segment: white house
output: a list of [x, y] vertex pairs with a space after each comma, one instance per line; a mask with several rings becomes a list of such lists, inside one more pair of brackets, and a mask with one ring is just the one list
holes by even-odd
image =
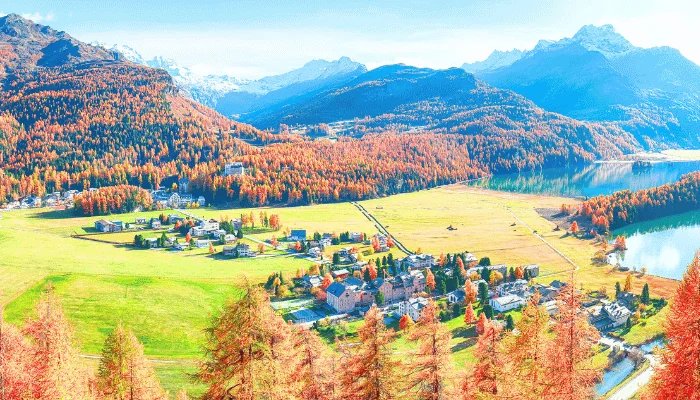
[[432, 267], [434, 265], [435, 261], [433, 256], [429, 254], [415, 254], [407, 257], [403, 260], [404, 265], [405, 265], [411, 269], [423, 269]]
[[423, 308], [425, 308], [428, 304], [428, 299], [423, 297], [415, 297], [399, 303], [399, 314], [404, 315], [408, 314], [413, 321], [418, 321], [421, 316]]
[[193, 226], [195, 227], [191, 227], [189, 231], [189, 234], [194, 237], [204, 236], [206, 233], [204, 229], [200, 226]]
[[492, 298], [489, 302], [492, 308], [497, 312], [501, 313], [509, 311], [525, 305], [525, 300], [521, 297], [513, 295], [507, 295], [507, 296]]
[[196, 240], [195, 243], [195, 247], [200, 248], [205, 248], [209, 246], [210, 242], [209, 240]]

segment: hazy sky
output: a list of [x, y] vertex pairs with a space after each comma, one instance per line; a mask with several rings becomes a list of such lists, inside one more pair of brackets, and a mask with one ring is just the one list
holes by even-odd
[[81, 40], [125, 44], [134, 48], [147, 58], [160, 55], [174, 59], [200, 73], [225, 73], [239, 77], [252, 78], [284, 72], [299, 67], [311, 59], [336, 59], [345, 55], [372, 68], [384, 64], [401, 62], [418, 66], [445, 68], [484, 59], [495, 49], [532, 48], [539, 39], [557, 39], [571, 36], [584, 24], [611, 24], [635, 45], [643, 47], [666, 45], [677, 48], [687, 57], [700, 65], [700, 47], [696, 44], [700, 33], [700, 2], [693, 0], [639, 1], [589, 0], [584, 8], [581, 1], [559, 0], [506, 1], [464, 0], [459, 1], [419, 0], [324, 0], [312, 1], [278, 0], [199, 1], [167, 0], [3, 0], [0, 4], [0, 14], [17, 13], [60, 30], [64, 30]]

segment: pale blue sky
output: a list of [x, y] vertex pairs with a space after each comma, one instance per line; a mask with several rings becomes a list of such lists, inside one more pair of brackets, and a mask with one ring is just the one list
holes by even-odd
[[95, 40], [130, 45], [147, 57], [158, 55], [172, 58], [200, 73], [227, 73], [239, 77], [252, 78], [289, 71], [314, 58], [334, 59], [345, 55], [372, 68], [382, 64], [402, 62], [419, 66], [443, 68], [483, 59], [494, 49], [532, 48], [539, 39], [556, 39], [571, 36], [584, 24], [611, 24], [634, 44], [643, 47], [666, 45], [677, 48], [690, 60], [700, 63], [700, 48], [697, 44], [700, 28], [696, 20], [700, 12], [699, 1], [639, 1], [592, 0], [583, 8], [580, 1], [566, 0], [497, 1], [474, 0], [449, 1], [423, 0], [383, 1], [379, 0], [257, 1], [241, 0], [235, 1], [129, 0], [108, 1], [62, 0], [3, 0], [0, 4], [0, 13], [18, 13], [65, 31], [88, 43]]

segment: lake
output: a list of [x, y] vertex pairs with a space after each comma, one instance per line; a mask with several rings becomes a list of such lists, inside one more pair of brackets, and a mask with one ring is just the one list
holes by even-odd
[[485, 179], [468, 182], [467, 185], [494, 190], [572, 197], [590, 197], [622, 190], [636, 190], [654, 187], [676, 181], [684, 174], [695, 171], [700, 170], [700, 160], [689, 162], [666, 162], [653, 164], [651, 168], [633, 171], [631, 163], [603, 163], [546, 169], [538, 171], [495, 175]]
[[634, 362], [626, 357], [617, 363], [609, 370], [603, 373], [602, 381], [595, 388], [597, 395], [601, 396], [605, 394], [621, 383], [622, 381], [634, 371]]
[[626, 242], [628, 250], [616, 257], [614, 263], [618, 262], [623, 266], [633, 269], [647, 268], [647, 273], [674, 279], [681, 279], [688, 266], [693, 259], [695, 252], [700, 250], [700, 211], [690, 212], [635, 224], [613, 231], [613, 236], [623, 235], [627, 237]]

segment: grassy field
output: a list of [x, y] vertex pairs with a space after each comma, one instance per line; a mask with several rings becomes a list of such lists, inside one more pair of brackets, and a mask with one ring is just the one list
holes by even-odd
[[[84, 353], [98, 354], [105, 336], [120, 321], [135, 331], [150, 358], [176, 360], [174, 364], [156, 363], [157, 372], [172, 395], [183, 386], [196, 394], [202, 389], [190, 383], [182, 371], [193, 372], [193, 361], [199, 357], [203, 329], [210, 315], [245, 281], [262, 282], [271, 272], [282, 271], [290, 275], [311, 265], [310, 261], [288, 256], [265, 257], [231, 260], [201, 249], [183, 252], [136, 249], [122, 245], [71, 238], [72, 234], [92, 233], [95, 218], [73, 217], [70, 213], [45, 210], [21, 210], [2, 214], [0, 222], [0, 303], [7, 305], [6, 319], [18, 324], [29, 311], [47, 280], [51, 280], [62, 299], [67, 314], [75, 325]], [[575, 203], [573, 199], [495, 192], [459, 185], [361, 202], [363, 206], [399, 240], [410, 249], [419, 249], [436, 255], [468, 250], [478, 257], [490, 257], [492, 262], [510, 265], [540, 264], [541, 282], [548, 283], [555, 279], [566, 280], [576, 268], [576, 285], [592, 291], [605, 287], [608, 293], [614, 293], [614, 282], [624, 283], [626, 274], [592, 264], [592, 258], [597, 248], [593, 243], [554, 231], [554, 225], [537, 214], [536, 208], [558, 207], [563, 203]], [[302, 207], [254, 209], [256, 216], [261, 211], [280, 214], [284, 228], [306, 229], [308, 233], [356, 231], [374, 234], [378, 228], [349, 203]], [[459, 317], [447, 322], [451, 332], [455, 363], [460, 366], [470, 359], [474, 340]], [[646, 281], [650, 284], [652, 297], [670, 298], [678, 282], [651, 276], [635, 276], [632, 289], [638, 294]], [[659, 333], [665, 311], [628, 331], [626, 339], [638, 344]], [[207, 218], [234, 217], [252, 210], [199, 209], [193, 212]], [[115, 216], [110, 218], [129, 222], [138, 217], [159, 216], [159, 211]], [[135, 233], [90, 236], [116, 241], [129, 242]], [[283, 234], [257, 228], [249, 236], [262, 240]], [[413, 346], [400, 337], [396, 345], [400, 352]], [[327, 257], [340, 246], [334, 246], [326, 250]], [[350, 335], [356, 329], [358, 322], [350, 324]], [[157, 236], [161, 233], [148, 231], [147, 236]], [[533, 230], [538, 232], [549, 245], [534, 234]], [[393, 250], [395, 258], [403, 255], [397, 250]], [[366, 260], [387, 254], [365, 256]]]

